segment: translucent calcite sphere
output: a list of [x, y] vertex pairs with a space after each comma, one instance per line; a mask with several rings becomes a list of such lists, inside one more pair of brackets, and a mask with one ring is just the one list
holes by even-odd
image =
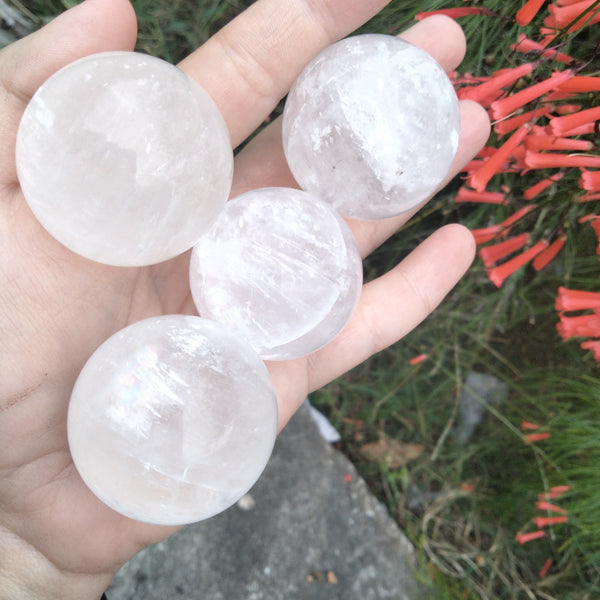
[[189, 249], [212, 222], [225, 203], [231, 187], [233, 155], [227, 128], [214, 102], [198, 84], [176, 67], [159, 59], [133, 52], [110, 52], [90, 56], [70, 64], [49, 78], [38, 90], [25, 110], [18, 132], [16, 156], [19, 180], [27, 202], [40, 222], [56, 239], [75, 252], [98, 262], [120, 266], [139, 266], [164, 261]]
[[346, 324], [356, 307], [362, 285], [362, 263], [355, 241], [347, 225], [329, 206], [305, 192], [284, 188], [265, 188], [242, 194], [228, 203], [211, 228], [193, 249], [190, 266], [190, 281], [193, 298], [200, 315], [223, 323], [248, 340], [263, 358], [274, 360], [293, 358], [311, 353], [324, 345], [336, 336]]
[[277, 413], [275, 394], [265, 366], [248, 344], [219, 324], [192, 316], [176, 315], [146, 319], [119, 331], [98, 348], [81, 371], [73, 390], [68, 413], [68, 439], [73, 460], [81, 476], [90, 489], [111, 508], [131, 518], [156, 524], [173, 525], [195, 522], [209, 517], [227, 508], [243, 496], [258, 478], [270, 457], [276, 435]]
[[446, 176], [457, 150], [460, 126], [457, 97], [447, 76], [435, 60], [422, 50], [393, 36], [369, 34], [345, 39], [329, 47], [308, 64], [291, 89], [285, 105], [283, 119], [283, 142], [286, 157], [293, 175], [303, 189], [324, 199], [345, 216], [361, 219], [376, 219], [394, 216], [414, 207], [432, 194]]

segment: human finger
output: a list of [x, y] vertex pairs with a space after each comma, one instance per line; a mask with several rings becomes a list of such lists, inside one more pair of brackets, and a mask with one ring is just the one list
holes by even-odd
[[472, 262], [475, 246], [471, 232], [459, 225], [448, 225], [436, 231], [420, 245], [396, 267], [381, 277], [364, 285], [358, 307], [350, 321], [341, 333], [326, 346], [305, 358], [286, 362], [272, 362], [267, 364], [278, 395], [279, 429], [283, 428], [304, 400], [305, 394], [291, 394], [289, 381], [301, 382], [300, 387], [310, 393], [335, 379], [376, 353], [396, 342], [408, 333], [430, 314], [461, 277]]
[[178, 65], [206, 89], [218, 106], [226, 121], [235, 147], [259, 126], [289, 89], [292, 83], [304, 66], [322, 49], [353, 31], [382, 9], [390, 0], [365, 0], [349, 3], [345, 0], [258, 0]]
[[418, 22], [401, 33], [398, 37], [419, 47], [429, 54], [448, 72], [457, 68], [463, 60], [466, 50], [466, 40], [463, 30], [455, 20], [443, 15], [435, 15]]
[[357, 310], [346, 328], [329, 344], [309, 357], [309, 391], [317, 389], [359, 364], [374, 354], [395, 343], [411, 331], [433, 311], [464, 274], [474, 258], [475, 246], [473, 237], [469, 230], [460, 225], [454, 224], [443, 227], [432, 234], [393, 269], [384, 275], [364, 285]]

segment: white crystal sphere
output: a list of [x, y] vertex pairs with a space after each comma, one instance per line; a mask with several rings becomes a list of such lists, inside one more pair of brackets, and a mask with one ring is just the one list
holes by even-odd
[[207, 518], [227, 508], [241, 498], [259, 477], [269, 459], [276, 435], [277, 413], [275, 394], [265, 366], [249, 345], [219, 324], [195, 316], [175, 315], [146, 319], [117, 332], [98, 348], [81, 371], [73, 390], [68, 413], [68, 439], [73, 460], [84, 482], [107, 505], [126, 516], [142, 521], [166, 525], [186, 524]]
[[395, 37], [377, 34], [368, 34], [345, 39], [327, 48], [306, 66], [291, 89], [285, 105], [283, 117], [283, 144], [289, 167], [301, 188], [324, 199], [345, 216], [361, 219], [375, 219], [391, 217], [412, 208], [433, 194], [448, 172], [457, 150], [460, 124], [457, 98], [450, 80], [437, 62], [421, 49]]
[[16, 156], [19, 181], [27, 202], [40, 223], [60, 242], [75, 252], [98, 262], [120, 266], [139, 266], [160, 262], [188, 250], [212, 222], [227, 200], [232, 181], [233, 155], [228, 130], [214, 102], [198, 84], [175, 66], [154, 57], [132, 52], [110, 52], [93, 55], [74, 62], [56, 73], [41, 86], [27, 106], [18, 131]]
[[299, 357], [315, 351], [333, 339], [347, 323], [357, 304], [362, 284], [362, 262], [356, 243], [347, 225], [331, 207], [306, 192], [284, 188], [264, 188], [242, 194], [228, 203], [211, 228], [193, 249], [190, 266], [190, 282], [193, 298], [200, 315], [223, 323], [247, 339], [263, 359], [278, 360]]

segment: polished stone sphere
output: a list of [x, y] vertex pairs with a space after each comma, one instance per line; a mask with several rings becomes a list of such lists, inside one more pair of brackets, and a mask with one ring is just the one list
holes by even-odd
[[436, 61], [421, 49], [396, 37], [378, 34], [368, 34], [348, 38], [328, 47], [307, 65], [294, 84], [286, 101], [283, 118], [283, 144], [289, 166], [300, 187], [328, 202], [344, 216], [362, 219], [377, 219], [395, 216], [417, 205], [434, 193], [448, 172], [457, 150], [460, 124], [457, 98], [450, 80]]
[[248, 344], [219, 324], [194, 316], [175, 315], [145, 319], [117, 332], [99, 347], [84, 366], [74, 386], [68, 412], [68, 439], [74, 463], [85, 483], [104, 503], [124, 515], [137, 520], [164, 525], [180, 525], [206, 519], [224, 510], [242, 497], [260, 476], [270, 456], [276, 435], [277, 411], [275, 392], [264, 364]]
[[26, 108], [18, 132], [16, 156], [19, 181], [28, 204], [39, 221], [56, 239], [76, 253], [98, 262], [120, 266], [141, 266], [164, 261], [188, 250], [210, 225], [225, 203], [230, 191], [233, 165], [233, 153], [226, 125], [212, 99], [194, 80], [170, 63], [140, 53], [126, 52], [110, 52], [93, 55], [76, 61], [54, 74], [37, 91]]
[[245, 193], [229, 201], [211, 228], [194, 247], [190, 265], [190, 282], [193, 298], [200, 315], [223, 323], [246, 339], [264, 359], [278, 360], [299, 357], [315, 351], [333, 339], [347, 323], [357, 305], [362, 283], [362, 262], [356, 243], [347, 225], [331, 207], [306, 192], [284, 188], [264, 188]]

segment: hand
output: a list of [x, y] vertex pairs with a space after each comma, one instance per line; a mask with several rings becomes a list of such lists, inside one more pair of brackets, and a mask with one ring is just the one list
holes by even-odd
[[[82, 56], [101, 51], [133, 49], [136, 35], [135, 16], [127, 0], [89, 0], [65, 13], [38, 32], [0, 52], [0, 316], [0, 589], [6, 598], [99, 598], [120, 566], [142, 548], [170, 536], [177, 528], [144, 524], [120, 516], [97, 500], [81, 481], [71, 461], [66, 436], [67, 406], [72, 386], [87, 357], [114, 332], [137, 320], [162, 313], [194, 313], [187, 277], [188, 255], [151, 267], [126, 269], [106, 267], [76, 256], [50, 237], [34, 219], [20, 192], [14, 163], [14, 139], [25, 105], [40, 84], [60, 67]], [[179, 65], [209, 91], [225, 118], [235, 147], [265, 119], [289, 87], [303, 66], [322, 48], [354, 30], [384, 6], [387, 0], [364, 0], [352, 4], [344, 0], [260, 0]], [[473, 238], [467, 230], [457, 225], [438, 230], [388, 274], [366, 285], [355, 317], [336, 340], [307, 358], [268, 365], [278, 394], [281, 428], [308, 394], [405, 335], [427, 316], [468, 268], [474, 253]], [[283, 158], [278, 122], [256, 137], [237, 157], [232, 195], [263, 186], [296, 186]], [[464, 51], [464, 37], [455, 22], [437, 17], [419, 23], [402, 36], [427, 50], [448, 70], [458, 66]], [[472, 103], [464, 103], [461, 144], [451, 177], [484, 144], [490, 128], [484, 111]], [[412, 215], [408, 214], [382, 222], [350, 223], [364, 255], [368, 254]]]

